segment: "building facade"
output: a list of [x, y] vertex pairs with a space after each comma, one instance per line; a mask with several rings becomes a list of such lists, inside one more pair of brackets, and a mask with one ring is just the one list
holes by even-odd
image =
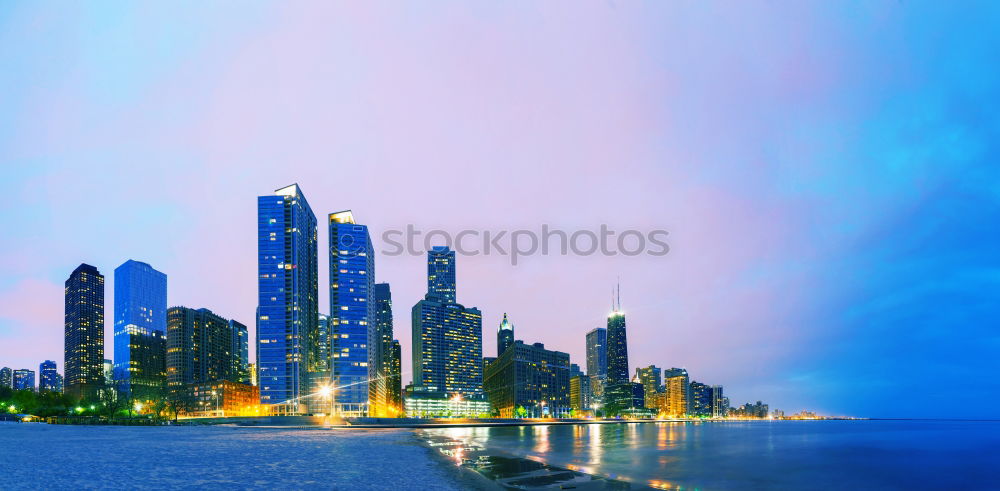
[[35, 390], [35, 371], [28, 369], [18, 369], [13, 371], [13, 390]]
[[687, 416], [690, 412], [690, 403], [691, 405], [689, 378], [686, 369], [680, 368], [671, 368], [664, 371], [664, 381], [666, 398], [664, 407], [659, 408], [667, 417], [678, 418]]
[[13, 384], [13, 372], [11, 368], [7, 367], [2, 367], [0, 370], [0, 388], [12, 388]]
[[322, 366], [322, 359], [313, 351], [320, 348], [314, 341], [317, 336], [318, 306], [318, 277], [317, 220], [299, 186], [295, 184], [274, 191], [274, 195], [258, 196], [258, 268], [257, 359], [261, 404], [284, 404], [298, 408], [300, 397], [308, 394], [310, 372]]
[[379, 354], [375, 321], [374, 280], [375, 276], [374, 253], [367, 226], [356, 223], [351, 210], [328, 214], [330, 254], [329, 261], [330, 295], [331, 365], [332, 370], [330, 383], [336, 388], [334, 395], [334, 411], [343, 414], [364, 415], [369, 404], [369, 381], [375, 379], [376, 363], [374, 358]]
[[712, 394], [712, 388], [705, 384], [695, 381], [689, 383], [690, 405], [689, 415], [693, 417], [705, 418], [712, 417], [713, 413]]
[[74, 397], [96, 398], [99, 392], [105, 385], [103, 365], [104, 357], [104, 316], [105, 302], [104, 277], [93, 265], [81, 264], [72, 273], [65, 283], [65, 349], [64, 353], [65, 387], [67, 393]]
[[712, 391], [712, 417], [719, 418], [728, 416], [728, 398], [724, 397], [722, 385], [715, 385], [711, 387]]
[[568, 353], [545, 349], [543, 343], [526, 344], [520, 341], [516, 342], [486, 367], [484, 386], [494, 414], [504, 418], [526, 416], [537, 417], [560, 416], [568, 415], [572, 407], [570, 401], [570, 365]]
[[374, 323], [376, 335], [373, 341], [375, 348], [375, 377], [370, 384], [369, 415], [376, 417], [396, 417], [400, 415], [402, 409], [399, 394], [402, 388], [398, 387], [400, 375], [396, 370], [395, 347], [399, 343], [393, 340], [393, 324], [391, 291], [389, 283], [376, 283], [374, 289], [374, 300], [375, 304]]
[[242, 364], [240, 348], [237, 344], [240, 336], [233, 334], [235, 330], [246, 331], [246, 327], [237, 322], [233, 322], [218, 315], [207, 309], [194, 309], [180, 306], [168, 308], [167, 317], [167, 386], [176, 389], [187, 385], [223, 381], [242, 383], [246, 378], [247, 369]]
[[458, 394], [466, 398], [483, 397], [482, 314], [476, 307], [465, 307], [455, 301], [456, 297], [454, 252], [445, 247], [435, 247], [428, 255], [428, 292], [423, 300], [417, 302], [411, 310], [413, 383], [423, 391], [437, 392], [450, 395]]
[[166, 340], [167, 276], [146, 263], [129, 259], [114, 270], [114, 363], [113, 374], [117, 388], [139, 397], [150, 395], [165, 382], [166, 372], [165, 358]]
[[638, 368], [636, 372], [636, 378], [643, 387], [647, 406], [648, 407], [654, 394], [663, 392], [662, 375], [662, 370], [654, 365], [642, 368]]
[[251, 385], [225, 380], [211, 382], [195, 383], [185, 385], [180, 389], [183, 397], [182, 412], [189, 416], [214, 416], [218, 417], [251, 416], [261, 415], [259, 388]]
[[505, 352], [507, 348], [514, 344], [515, 340], [514, 335], [514, 325], [508, 321], [507, 313], [503, 313], [503, 318], [498, 328], [497, 335], [497, 355], [498, 357]]
[[39, 381], [38, 385], [39, 391], [43, 391], [62, 392], [63, 388], [62, 379], [61, 375], [57, 372], [57, 365], [55, 361], [50, 360], [46, 360], [39, 365]]
[[586, 375], [577, 375], [570, 378], [570, 405], [573, 410], [578, 411], [588, 411], [593, 409], [593, 404], [590, 378]]

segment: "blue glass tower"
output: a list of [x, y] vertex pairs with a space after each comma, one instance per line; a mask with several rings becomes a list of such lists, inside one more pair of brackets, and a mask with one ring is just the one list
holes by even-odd
[[317, 334], [318, 309], [317, 220], [297, 183], [277, 190], [271, 195], [258, 197], [258, 263], [257, 356], [261, 404], [288, 404], [296, 409], [301, 397], [307, 395], [309, 375], [318, 359], [312, 351], [318, 344], [313, 342]]
[[166, 340], [167, 276], [146, 263], [129, 259], [114, 270], [114, 377], [121, 389], [129, 391], [137, 390], [141, 396], [164, 383], [166, 379]]
[[55, 361], [50, 360], [46, 360], [39, 365], [39, 383], [38, 385], [39, 391], [61, 391], [61, 386], [60, 377], [57, 371], [57, 366]]
[[374, 276], [374, 252], [367, 226], [357, 224], [350, 210], [329, 214], [330, 274], [330, 322], [331, 382], [335, 388], [334, 397], [335, 411], [350, 414], [362, 414], [367, 410], [369, 399], [369, 380], [377, 379], [377, 350], [370, 347], [378, 343], [377, 325], [375, 321]]
[[452, 303], [456, 302], [456, 276], [455, 253], [454, 251], [445, 246], [435, 246], [428, 253], [428, 295], [433, 295], [438, 297], [443, 303]]

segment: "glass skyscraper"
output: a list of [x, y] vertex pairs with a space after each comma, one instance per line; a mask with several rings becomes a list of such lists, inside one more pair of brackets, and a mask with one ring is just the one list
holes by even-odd
[[60, 380], [60, 376], [57, 370], [56, 362], [51, 360], [46, 360], [39, 365], [39, 391], [55, 391], [57, 392], [62, 390], [62, 384]]
[[7, 367], [2, 367], [0, 370], [0, 388], [12, 388], [12, 372], [11, 368]]
[[428, 292], [423, 300], [416, 303], [411, 312], [413, 348], [412, 352], [413, 384], [428, 392], [459, 394], [465, 397], [483, 397], [482, 316], [478, 309], [473, 307], [468, 308], [456, 303], [455, 254], [446, 247], [434, 247], [428, 254]]
[[65, 283], [65, 347], [64, 351], [65, 385], [66, 392], [72, 396], [94, 398], [105, 384], [103, 369], [104, 353], [104, 277], [93, 265], [81, 264], [71, 274]]
[[261, 404], [287, 404], [297, 411], [300, 396], [308, 395], [309, 372], [315, 369], [318, 361], [315, 355], [318, 317], [317, 220], [299, 186], [294, 184], [277, 190], [271, 195], [258, 197], [258, 264], [257, 357]]
[[35, 390], [35, 373], [33, 370], [25, 369], [18, 369], [13, 371], [13, 390]]
[[139, 397], [149, 394], [166, 380], [166, 340], [167, 276], [146, 263], [129, 259], [114, 270], [114, 378], [122, 390], [133, 392]]
[[330, 274], [330, 343], [334, 412], [360, 415], [366, 412], [369, 401], [369, 380], [376, 379], [376, 361], [378, 336], [375, 318], [374, 253], [367, 226], [357, 224], [350, 210], [329, 214]]
[[428, 253], [428, 273], [427, 277], [428, 285], [428, 295], [436, 295], [443, 303], [452, 303], [456, 302], [456, 275], [455, 252], [444, 246], [435, 246]]
[[507, 348], [514, 344], [515, 339], [514, 336], [514, 326], [509, 321], [506, 313], [504, 313], [503, 318], [498, 328], [497, 337], [497, 357], [500, 357], [505, 352]]
[[607, 376], [608, 384], [629, 383], [629, 376], [627, 342], [625, 316], [623, 312], [616, 308], [608, 317], [607, 326]]
[[607, 375], [607, 329], [599, 327], [588, 332], [586, 336], [586, 357], [587, 375], [591, 377], [597, 377], [604, 379]]
[[168, 386], [176, 388], [190, 384], [220, 381], [243, 382], [247, 377], [247, 370], [243, 360], [241, 340], [246, 338], [246, 327], [239, 322], [227, 320], [207, 309], [195, 309], [179, 306], [169, 308], [167, 315], [167, 350], [166, 369]]
[[399, 384], [398, 377], [394, 372], [393, 331], [392, 303], [390, 285], [386, 283], [377, 283], [374, 287], [375, 314], [374, 321], [377, 335], [368, 348], [375, 352], [373, 357], [376, 363], [375, 377], [369, 385], [369, 415], [376, 417], [393, 417], [399, 415], [400, 407], [395, 401], [393, 384]]

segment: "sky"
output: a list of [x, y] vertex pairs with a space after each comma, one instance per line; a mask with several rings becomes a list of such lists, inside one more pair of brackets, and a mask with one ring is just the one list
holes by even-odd
[[[723, 385], [733, 405], [760, 400], [789, 413], [807, 408], [827, 414], [876, 417], [1000, 418], [1000, 92], [1000, 7], [995, 2], [881, 1], [679, 1], [667, 2], [87, 2], [6, 2], [0, 8], [0, 204], [0, 366], [35, 368], [46, 358], [63, 365], [63, 281], [81, 261], [94, 265], [107, 276], [107, 324], [112, 325], [113, 269], [129, 258], [147, 262], [169, 275], [168, 304], [207, 308], [252, 326], [256, 301], [256, 197], [298, 182], [322, 224], [327, 213], [347, 209], [372, 230], [376, 251], [386, 230], [537, 230], [543, 225], [564, 230], [666, 230], [667, 256], [531, 255], [512, 265], [508, 255], [458, 256], [458, 302], [483, 310], [484, 355], [496, 353], [495, 329], [506, 311], [518, 338], [570, 353], [573, 362], [584, 365], [585, 332], [605, 324], [616, 282], [628, 323], [630, 366], [686, 367], [694, 381]], [[402, 342], [404, 373], [410, 361], [410, 309], [426, 290], [423, 256], [378, 254], [375, 278], [392, 286], [396, 335]], [[327, 256], [320, 254], [320, 312], [328, 312]], [[320, 229], [320, 252], [327, 248], [325, 229]]]

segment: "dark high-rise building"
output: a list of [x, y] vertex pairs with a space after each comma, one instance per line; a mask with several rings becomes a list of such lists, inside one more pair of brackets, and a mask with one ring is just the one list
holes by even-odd
[[105, 384], [103, 372], [104, 348], [104, 278], [95, 267], [87, 264], [82, 264], [74, 270], [65, 283], [65, 348], [64, 359], [66, 392], [72, 396], [94, 398]]
[[514, 334], [514, 325], [508, 321], [507, 313], [504, 313], [503, 318], [498, 328], [497, 335], [497, 355], [498, 357], [504, 353], [508, 347], [512, 345], [515, 341]]
[[140, 398], [150, 395], [166, 381], [165, 369], [167, 288], [167, 276], [153, 268], [148, 264], [130, 259], [115, 269], [114, 308], [114, 363], [113, 376], [119, 389], [130, 392]]
[[401, 347], [398, 340], [393, 340], [391, 344], [390, 354], [389, 356], [390, 360], [388, 380], [388, 391], [387, 402], [388, 410], [391, 416], [398, 417], [403, 416], [403, 400], [401, 380]]
[[586, 359], [587, 375], [591, 377], [597, 377], [602, 379], [607, 376], [607, 329], [598, 327], [588, 332], [586, 336]]
[[232, 342], [232, 347], [231, 360], [233, 364], [232, 372], [236, 378], [233, 381], [248, 385], [252, 382], [249, 371], [248, 350], [248, 328], [243, 324], [234, 320], [229, 320], [229, 327], [233, 337]]
[[62, 392], [62, 387], [61, 377], [57, 370], [57, 365], [55, 361], [47, 360], [39, 364], [39, 383], [38, 385], [39, 391], [45, 391]]
[[375, 352], [375, 377], [369, 385], [370, 396], [369, 405], [369, 415], [376, 417], [393, 417], [398, 416], [402, 404], [396, 404], [394, 398], [394, 384], [399, 384], [394, 368], [392, 303], [390, 285], [386, 283], [377, 283], [374, 287], [374, 296], [375, 308], [374, 323], [376, 334], [375, 339], [371, 341], [369, 349]]
[[584, 374], [577, 363], [571, 363], [570, 366], [570, 376], [573, 377], [577, 376], [582, 375]]
[[2, 367], [0, 370], [0, 388], [12, 388], [12, 380], [13, 374], [12, 370], [8, 367]]
[[411, 312], [413, 348], [412, 352], [413, 382], [417, 392], [430, 393], [460, 394], [464, 397], [481, 397], [483, 393], [482, 318], [481, 312], [473, 307], [468, 308], [456, 303], [454, 252], [445, 247], [435, 247], [428, 255], [429, 290], [424, 299], [415, 304]]
[[369, 406], [369, 381], [376, 379], [377, 357], [380, 353], [375, 315], [374, 282], [375, 276], [374, 253], [367, 226], [356, 223], [351, 210], [346, 210], [328, 215], [330, 253], [329, 276], [330, 284], [331, 382], [336, 389], [333, 395], [335, 406], [334, 410], [342, 414], [363, 415]]
[[33, 370], [25, 369], [18, 369], [13, 371], [13, 390], [35, 390], [35, 373]]
[[457, 301], [455, 252], [444, 246], [435, 246], [428, 253], [428, 295], [434, 295], [440, 298], [443, 303], [453, 303]]
[[624, 383], [611, 384], [606, 387], [604, 411], [609, 415], [620, 415], [639, 410], [646, 407], [645, 396], [645, 392], [642, 384], [635, 382], [628, 382]]
[[619, 383], [629, 383], [629, 366], [625, 316], [618, 305], [608, 317], [607, 326], [607, 377], [609, 385]]
[[491, 406], [496, 413], [505, 418], [518, 417], [519, 407], [523, 407], [528, 416], [538, 417], [547, 416], [560, 416], [568, 413], [572, 409], [570, 403], [569, 354], [545, 349], [542, 343], [527, 344], [517, 341], [486, 367], [485, 388]]
[[193, 309], [185, 307], [170, 307], [167, 312], [167, 382], [170, 387], [225, 380], [232, 382], [242, 383], [246, 376], [246, 370], [241, 368], [239, 335], [234, 334], [234, 330], [246, 331], [246, 327], [237, 322], [228, 320], [207, 309]]
[[287, 403], [297, 410], [299, 398], [308, 394], [309, 372], [323, 368], [323, 361], [315, 351], [321, 348], [317, 341], [318, 295], [317, 219], [297, 183], [274, 191], [274, 195], [258, 196], [258, 269], [257, 358], [261, 403], [274, 405]]
[[728, 402], [728, 398], [724, 397], [723, 392], [723, 387], [720, 385], [711, 386], [712, 400], [712, 417], [727, 417], [729, 403]]
[[690, 402], [689, 405], [689, 414], [694, 417], [711, 417], [713, 413], [712, 388], [700, 382], [692, 381], [689, 385]]

